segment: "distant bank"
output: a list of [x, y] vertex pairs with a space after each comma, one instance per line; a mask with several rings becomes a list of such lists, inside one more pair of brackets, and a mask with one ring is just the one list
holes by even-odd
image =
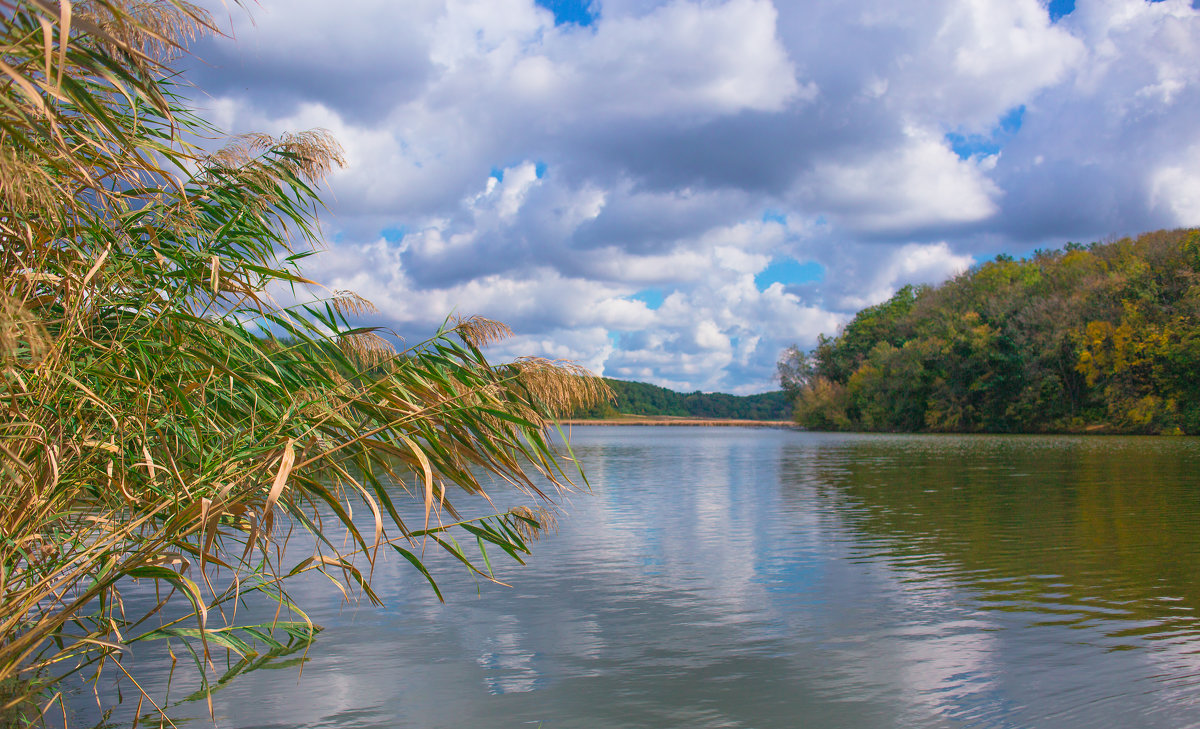
[[577, 418], [560, 421], [562, 425], [638, 426], [677, 426], [756, 427], [797, 428], [797, 424], [790, 420], [761, 420], [726, 418], [701, 418], [682, 416], [644, 416], [630, 415], [604, 418]]
[[[600, 403], [591, 408], [570, 414], [572, 419], [594, 423], [600, 421], [615, 421], [610, 424], [667, 424], [656, 420], [663, 417], [696, 421], [688, 423], [673, 422], [669, 424], [723, 424], [727, 421], [736, 421], [728, 424], [745, 424], [751, 422], [788, 423], [791, 419], [791, 403], [784, 392], [780, 391], [743, 396], [720, 393], [680, 393], [645, 383], [604, 378], [616, 397], [614, 401]], [[625, 423], [629, 417], [651, 418], [657, 422], [646, 423]]]

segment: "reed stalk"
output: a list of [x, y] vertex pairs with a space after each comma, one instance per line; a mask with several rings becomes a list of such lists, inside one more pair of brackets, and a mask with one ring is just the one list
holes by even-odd
[[[602, 383], [576, 368], [536, 359], [492, 366], [481, 349], [508, 329], [483, 319], [452, 320], [426, 341], [397, 352], [385, 332], [353, 323], [370, 305], [347, 291], [310, 301], [300, 264], [319, 246], [319, 180], [342, 161], [338, 145], [324, 132], [236, 138], [215, 154], [185, 142], [217, 133], [183, 101], [171, 63], [195, 36], [214, 30], [204, 11], [180, 0], [0, 0], [4, 15], [0, 59], [0, 541], [0, 726], [36, 725], [62, 700], [57, 691], [63, 676], [125, 674], [119, 658], [133, 643], [164, 639], [193, 656], [206, 688], [214, 670], [213, 651], [229, 651], [248, 669], [261, 656], [295, 650], [319, 630], [287, 596], [287, 579], [311, 570], [325, 573], [340, 590], [375, 600], [371, 569], [382, 554], [405, 559], [438, 590], [418, 545], [437, 544], [489, 579], [490, 564], [476, 565], [450, 535], [473, 537], [483, 552], [499, 550], [519, 559], [544, 520], [537, 503], [572, 485], [571, 459], [544, 436], [554, 418], [606, 393]], [[451, 492], [483, 494], [493, 479], [523, 494], [530, 505], [469, 515], [455, 509]], [[278, 603], [286, 617], [265, 625], [238, 624], [235, 605], [253, 597]], [[127, 610], [121, 591], [152, 582], [161, 598], [139, 614]], [[288, 553], [285, 524], [311, 531], [317, 548], [300, 556]], [[395, 500], [402, 495], [424, 504], [420, 523], [406, 523]]]

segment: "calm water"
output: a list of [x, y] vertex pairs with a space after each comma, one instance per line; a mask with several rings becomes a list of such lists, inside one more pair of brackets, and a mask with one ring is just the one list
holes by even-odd
[[[387, 607], [346, 606], [328, 584], [306, 583], [294, 592], [326, 629], [312, 649], [299, 680], [296, 665], [242, 675], [213, 695], [220, 727], [760, 727], [1200, 727], [1200, 441], [1195, 439], [855, 436], [728, 428], [575, 428], [572, 439], [592, 481], [593, 493], [570, 498], [558, 534], [540, 542], [528, 567], [496, 564], [512, 589], [477, 582], [447, 563], [440, 563], [440, 583], [450, 602], [439, 605], [419, 576], [394, 561], [377, 572], [376, 585]], [[132, 656], [130, 669], [152, 675], [151, 690], [165, 691], [162, 656]], [[178, 707], [173, 715], [198, 717], [192, 726], [212, 726], [203, 702]], [[172, 695], [186, 694], [187, 682], [177, 678]]]

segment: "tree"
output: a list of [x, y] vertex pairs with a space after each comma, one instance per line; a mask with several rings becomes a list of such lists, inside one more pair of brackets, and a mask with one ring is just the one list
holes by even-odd
[[[112, 659], [135, 641], [164, 640], [187, 645], [203, 676], [213, 650], [228, 650], [244, 659], [301, 645], [319, 630], [287, 596], [286, 578], [315, 569], [372, 600], [371, 568], [382, 553], [405, 559], [438, 590], [414, 546], [426, 542], [446, 549], [485, 577], [492, 576], [485, 555], [478, 564], [449, 538], [452, 530], [475, 538], [479, 547], [519, 555], [546, 520], [540, 501], [573, 483], [562, 455], [543, 433], [552, 419], [604, 394], [602, 382], [573, 367], [534, 358], [494, 367], [480, 349], [509, 332], [503, 325], [477, 318], [450, 321], [427, 341], [397, 352], [383, 331], [351, 323], [371, 305], [348, 291], [307, 302], [300, 264], [318, 242], [316, 183], [342, 159], [337, 144], [324, 133], [243, 137], [211, 154], [184, 141], [216, 132], [181, 101], [171, 64], [190, 39], [213, 29], [205, 13], [181, 0], [0, 0], [5, 12], [0, 87], [0, 422], [0, 725], [32, 723], [51, 706], [54, 681], [71, 671], [126, 670]], [[451, 488], [481, 495], [486, 473], [517, 487], [526, 503], [492, 513], [460, 514], [451, 503]], [[223, 606], [253, 597], [279, 602], [286, 618], [262, 627], [227, 622]], [[158, 584], [165, 598], [142, 615], [124, 613], [119, 594], [132, 579]], [[310, 529], [318, 551], [295, 559], [285, 550], [287, 529]], [[407, 493], [424, 503], [421, 523], [405, 523], [394, 499]], [[366, 525], [350, 517], [354, 506], [371, 517]], [[299, 304], [278, 304], [271, 294], [297, 297]], [[327, 535], [344, 529], [345, 546]]]
[[1151, 433], [1195, 433], [1200, 427], [1200, 407], [1195, 374], [1200, 358], [1200, 253], [1200, 230], [1150, 232], [1132, 239], [1038, 251], [1026, 260], [1001, 255], [934, 288], [901, 291], [888, 302], [860, 311], [837, 337], [819, 336], [817, 347], [807, 355], [792, 349], [785, 352], [780, 371], [784, 383], [805, 383], [793, 388], [796, 418], [812, 427], [984, 432], [1102, 430]]
[[798, 393], [810, 383], [815, 374], [814, 358], [801, 350], [795, 345], [790, 345], [781, 355], [776, 365], [781, 387], [790, 399], [794, 400]]

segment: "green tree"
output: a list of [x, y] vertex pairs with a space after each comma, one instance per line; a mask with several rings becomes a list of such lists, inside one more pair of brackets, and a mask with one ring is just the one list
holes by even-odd
[[777, 372], [781, 387], [788, 397], [794, 399], [806, 387], [810, 384], [816, 374], [816, 365], [814, 356], [802, 351], [795, 345], [791, 345], [781, 354], [777, 364]]
[[815, 354], [815, 374], [837, 382], [845, 383], [879, 341], [887, 342], [896, 348], [902, 346], [912, 335], [907, 318], [924, 290], [907, 284], [885, 302], [860, 311], [835, 340], [821, 337]]
[[[1086, 246], [1074, 244], [1061, 251], [1040, 250], [1024, 261], [1001, 255], [935, 288], [900, 291], [892, 300], [860, 312], [836, 338], [822, 335], [812, 353], [785, 352], [780, 372], [795, 401], [795, 415], [802, 422], [840, 428], [994, 432], [1108, 430], [1131, 432], [1200, 432], [1200, 394], [1195, 379], [1200, 332], [1200, 231], [1176, 229]], [[803, 383], [788, 368], [809, 373]]]
[[797, 393], [793, 406], [793, 418], [799, 425], [812, 430], [830, 431], [851, 430], [855, 425], [847, 411], [848, 405], [845, 386], [823, 377], [817, 377]]
[[928, 382], [923, 348], [916, 342], [908, 342], [900, 349], [885, 341], [880, 341], [872, 348], [865, 361], [850, 378], [846, 386], [849, 402], [848, 412], [861, 429], [877, 431], [910, 431], [922, 429], [926, 418]]

